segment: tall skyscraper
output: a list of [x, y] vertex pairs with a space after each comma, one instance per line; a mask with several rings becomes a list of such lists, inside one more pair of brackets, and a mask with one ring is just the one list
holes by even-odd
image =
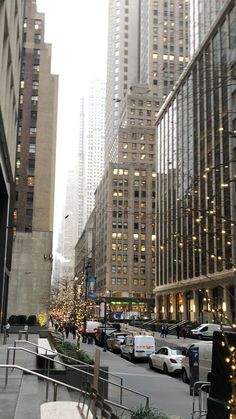
[[14, 213], [14, 238], [13, 247], [12, 270], [9, 293], [9, 314], [33, 314], [37, 315], [39, 311], [48, 309], [52, 267], [52, 246], [53, 224], [54, 192], [56, 137], [57, 105], [58, 77], [50, 73], [51, 59], [51, 45], [44, 43], [44, 14], [36, 12], [36, 0], [26, 1], [25, 9], [22, 64], [21, 72], [19, 124], [18, 133], [16, 163], [16, 191]]
[[[156, 124], [157, 128], [157, 195], [156, 264], [157, 268], [156, 279], [156, 310], [158, 319], [167, 319], [188, 320], [200, 322], [221, 322], [225, 319], [235, 322], [236, 316], [236, 291], [235, 280], [236, 258], [235, 235], [235, 167], [236, 87], [234, 82], [236, 63], [236, 6], [234, 0], [226, 0], [217, 17], [194, 55], [188, 68], [177, 84], [176, 88], [169, 96], [158, 115]], [[209, 12], [208, 5], [216, 2], [200, 2], [205, 8], [204, 13]], [[200, 23], [199, 30], [204, 30]]]
[[210, 29], [218, 14], [221, 13], [222, 8], [227, 1], [228, 0], [190, 0], [190, 26], [189, 35], [190, 43], [189, 41], [190, 53], [191, 57], [196, 51], [203, 40], [205, 36]]
[[79, 121], [79, 134], [78, 149], [77, 172], [78, 197], [78, 215], [77, 213], [78, 221], [78, 236], [79, 238], [83, 230], [84, 224], [84, 168], [84, 164], [85, 156], [84, 152], [85, 142], [85, 112], [84, 108], [85, 104], [85, 100], [84, 96], [80, 98]]
[[109, 3], [108, 61], [107, 72], [106, 118], [105, 167], [109, 161], [118, 162], [118, 139], [117, 134], [120, 117], [123, 111], [125, 99], [130, 87], [139, 83], [149, 85], [149, 89], [159, 102], [158, 109], [160, 107], [178, 79], [189, 59], [188, 47], [189, 43], [188, 35], [189, 29], [189, 3], [184, 0], [179, 1], [137, 0], [124, 0], [120, 1], [112, 0]]
[[141, 0], [140, 29], [140, 82], [149, 85], [150, 90], [159, 102], [159, 107], [172, 89], [189, 60], [188, 45], [189, 47], [189, 3], [184, 0], [179, 1], [167, 0], [169, 1], [148, 0]]
[[17, 131], [18, 111], [18, 100], [20, 73], [20, 69], [22, 46], [23, 12], [23, 1], [19, 0], [14, 0], [10, 1], [1, 1], [0, 8], [0, 145], [0, 215], [0, 329], [6, 318], [7, 302], [9, 279], [11, 268], [12, 232], [12, 215], [11, 211], [14, 197], [15, 164]]
[[[115, 114], [106, 119], [106, 134], [111, 131], [111, 122], [113, 122], [113, 133], [105, 139], [110, 151], [109, 158], [114, 164], [107, 167], [103, 179], [96, 192], [96, 253], [97, 292], [104, 296], [108, 291], [114, 297], [122, 299], [126, 297], [132, 298], [135, 306], [135, 298], [148, 298], [142, 310], [149, 310], [153, 303], [153, 293], [155, 273], [155, 180], [154, 157], [156, 148], [155, 139], [155, 123], [159, 110], [188, 62], [188, 38], [189, 4], [184, 1], [141, 1], [136, 3], [137, 23], [132, 41], [138, 50], [138, 62], [126, 60], [127, 74], [136, 69], [137, 82], [132, 82], [131, 78], [126, 78], [126, 86], [120, 83], [120, 74], [119, 67], [108, 68], [107, 81], [107, 91], [111, 92], [111, 86], [116, 87], [107, 104], [107, 115], [110, 111], [110, 101], [114, 102]], [[114, 38], [114, 33], [109, 40], [108, 59], [113, 46], [113, 56], [122, 57], [128, 45], [125, 39], [130, 39], [129, 26], [127, 26], [127, 38]], [[118, 16], [123, 6], [128, 20], [132, 2], [113, 2], [109, 5]], [[141, 310], [137, 303], [136, 310]], [[119, 90], [119, 95], [114, 94]]]
[[109, 0], [108, 31], [107, 69], [106, 100], [106, 116], [105, 165], [110, 161], [117, 161], [117, 148], [116, 135], [119, 124], [119, 116], [128, 87], [139, 82], [139, 30], [140, 4], [140, 0]]
[[104, 165], [104, 153], [105, 131], [105, 82], [97, 79], [96, 80], [90, 81], [88, 87], [88, 93], [80, 99], [80, 125], [78, 149], [78, 167], [77, 171], [78, 175], [78, 231], [80, 236], [87, 221], [94, 207], [94, 194], [97, 186], [102, 176]]

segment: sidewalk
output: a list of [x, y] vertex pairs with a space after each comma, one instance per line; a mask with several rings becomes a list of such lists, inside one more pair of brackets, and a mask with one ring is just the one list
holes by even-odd
[[[0, 368], [0, 419], [13, 419], [16, 406], [18, 398], [20, 387], [22, 379], [22, 372], [16, 369], [12, 370], [9, 369], [9, 376], [8, 385], [5, 389], [5, 369]], [[15, 340], [18, 339], [18, 334], [11, 334], [7, 340], [6, 344], [3, 344], [3, 334], [0, 334], [0, 364], [6, 364], [7, 353], [7, 349], [9, 346], [13, 346]], [[18, 351], [16, 355], [16, 364], [23, 366], [30, 369], [35, 367], [35, 359], [34, 355], [28, 354], [22, 351]], [[29, 335], [29, 340], [36, 343], [37, 335]], [[12, 362], [13, 351], [10, 355], [10, 363]], [[23, 342], [21, 346], [25, 346]], [[28, 349], [33, 350], [33, 347]]]
[[[109, 372], [124, 378], [124, 386], [149, 396], [150, 406], [158, 408], [162, 412], [174, 418], [190, 419], [191, 415], [192, 399], [189, 395], [189, 390], [188, 386], [175, 378], [163, 375], [149, 369], [147, 364], [133, 364], [110, 352], [103, 352], [103, 349], [91, 344], [81, 343], [81, 349], [90, 354], [94, 358], [96, 347], [100, 352], [100, 366], [109, 366]], [[0, 369], [0, 419], [13, 419], [15, 410], [17, 404], [22, 377], [22, 372], [18, 370], [9, 370], [9, 379], [7, 388], [4, 387], [5, 381], [5, 369]], [[36, 364], [36, 356], [19, 350], [16, 355], [16, 363], [30, 369], [34, 369]], [[0, 364], [6, 364], [7, 348], [13, 345], [18, 338], [18, 334], [11, 334], [4, 346], [3, 341], [3, 335], [0, 335]], [[133, 404], [133, 407], [138, 407], [145, 399], [142, 400], [140, 396], [128, 394], [124, 389], [123, 396], [123, 401], [124, 405]], [[34, 402], [30, 396], [32, 389], [29, 385], [26, 390], [31, 403], [33, 412]], [[38, 335], [34, 334], [29, 334], [29, 341], [36, 343]], [[114, 392], [118, 393], [118, 389], [109, 390], [109, 398], [114, 396]], [[22, 346], [27, 348], [33, 351], [33, 347], [22, 342]], [[169, 337], [169, 342], [172, 341], [176, 343], [177, 339]], [[11, 364], [13, 353], [10, 357]], [[70, 341], [74, 342], [71, 336]], [[25, 419], [24, 417], [19, 419]]]

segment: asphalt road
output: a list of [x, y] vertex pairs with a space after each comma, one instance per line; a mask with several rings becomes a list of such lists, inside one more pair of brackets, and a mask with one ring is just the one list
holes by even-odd
[[[81, 344], [81, 349], [82, 349], [94, 356], [97, 347], [100, 352], [100, 362], [101, 366], [108, 366], [111, 373], [118, 375], [124, 379], [124, 386], [146, 395], [149, 397], [150, 406], [154, 407], [163, 413], [170, 416], [172, 415], [186, 419], [190, 419], [192, 410], [192, 398], [189, 394], [189, 387], [180, 380], [174, 377], [165, 375], [154, 370], [150, 370], [147, 363], [139, 362], [134, 364], [125, 359], [122, 359], [119, 354], [114, 354], [108, 351], [104, 353], [102, 348], [98, 348], [96, 345]], [[138, 407], [146, 401], [141, 395], [133, 394], [124, 390], [123, 393], [123, 404], [129, 407]], [[113, 389], [109, 391], [109, 398], [114, 400], [117, 395]]]

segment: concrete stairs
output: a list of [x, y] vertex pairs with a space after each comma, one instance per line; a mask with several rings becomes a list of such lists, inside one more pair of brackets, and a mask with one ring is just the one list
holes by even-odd
[[38, 378], [34, 376], [27, 375], [23, 375], [16, 407], [14, 417], [14, 419], [32, 419], [32, 417], [35, 419], [40, 419], [40, 402], [39, 397]]
[[[40, 419], [40, 405], [46, 401], [46, 381], [34, 376], [28, 375], [23, 374], [20, 388], [18, 398], [16, 405], [15, 412], [11, 419]], [[71, 401], [70, 395], [68, 391], [65, 387], [58, 386], [57, 395], [57, 400], [64, 401]], [[48, 400], [53, 402], [53, 388], [52, 384], [49, 384]]]

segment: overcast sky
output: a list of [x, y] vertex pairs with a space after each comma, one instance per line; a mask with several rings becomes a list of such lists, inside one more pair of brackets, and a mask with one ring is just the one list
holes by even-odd
[[108, 0], [37, 0], [37, 8], [39, 12], [45, 13], [45, 40], [52, 44], [52, 72], [59, 75], [58, 127], [57, 130], [57, 155], [56, 188], [55, 218], [56, 230], [58, 227], [59, 216], [64, 190], [64, 184], [66, 170], [72, 162], [74, 155], [74, 144], [78, 141], [79, 129], [78, 123], [79, 119], [79, 97], [83, 95], [89, 80], [96, 78], [100, 78], [105, 80], [106, 74], [107, 23]]

